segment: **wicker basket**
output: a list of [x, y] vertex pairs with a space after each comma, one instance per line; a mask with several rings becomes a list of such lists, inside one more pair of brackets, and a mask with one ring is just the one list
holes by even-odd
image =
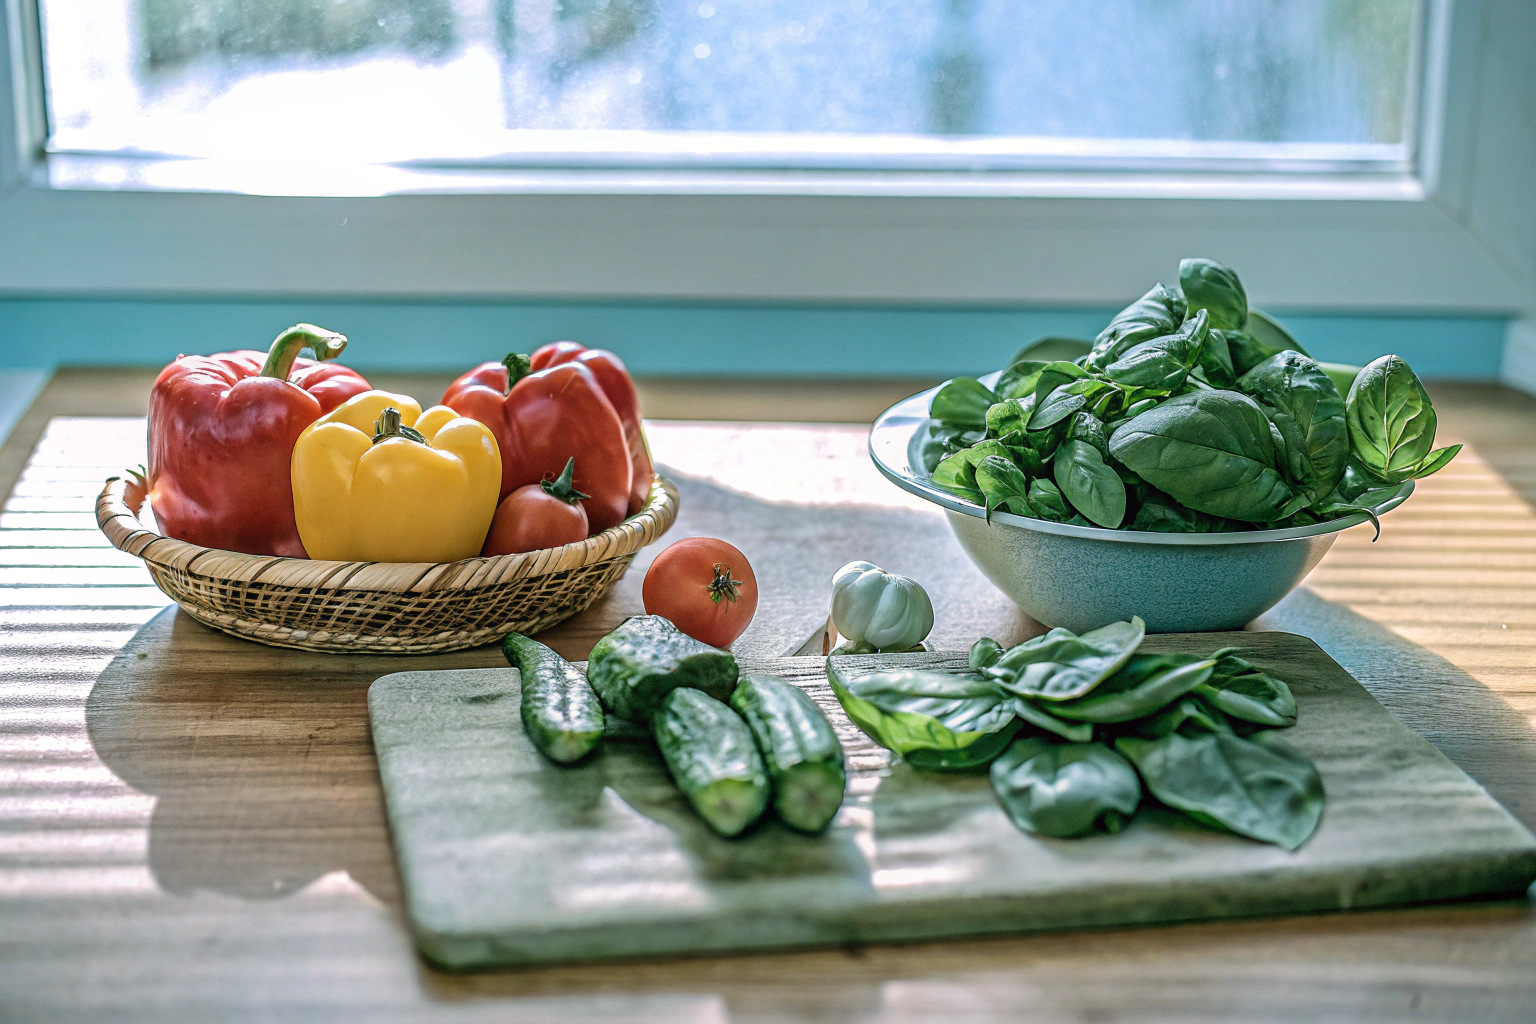
[[677, 488], [658, 475], [645, 507], [626, 521], [578, 543], [537, 551], [444, 563], [382, 563], [311, 560], [247, 554], [207, 548], [167, 537], [147, 528], [124, 502], [125, 480], [108, 480], [96, 503], [97, 523], [115, 547], [143, 559], [156, 584], [196, 620], [216, 629], [269, 645], [335, 653], [424, 653], [456, 650], [498, 641], [509, 632], [534, 633], [590, 607], [621, 578], [639, 550], [662, 535], [677, 517]]

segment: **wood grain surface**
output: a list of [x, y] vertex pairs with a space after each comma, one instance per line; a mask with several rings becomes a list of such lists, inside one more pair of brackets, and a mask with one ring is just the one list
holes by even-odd
[[[367, 728], [366, 685], [403, 662], [266, 649], [214, 633], [169, 610], [136, 561], [111, 549], [95, 528], [90, 503], [103, 477], [141, 459], [146, 374], [78, 370], [56, 377], [0, 453], [0, 487], [10, 489], [0, 531], [0, 1020], [347, 1020], [690, 1021], [1529, 1020], [1536, 1015], [1536, 912], [1527, 900], [1144, 929], [1083, 931], [1018, 938], [544, 969], [459, 977], [434, 972], [411, 951]], [[1348, 532], [1301, 589], [1256, 624], [1311, 636], [1410, 727], [1479, 781], [1529, 827], [1536, 818], [1536, 402], [1492, 386], [1433, 387], [1445, 442], [1468, 441], [1469, 449], [1386, 521], [1377, 544], [1366, 527]], [[857, 556], [920, 578], [935, 596], [937, 648], [956, 651], [984, 632], [1012, 641], [1037, 631], [965, 562], [940, 516], [882, 483], [868, 464], [859, 427], [657, 422], [651, 429], [657, 459], [682, 489], [681, 515], [669, 538], [708, 532], [742, 546], [757, 566], [764, 601], [741, 650], [771, 656], [794, 650], [821, 625], [830, 571]], [[562, 653], [579, 658], [617, 619], [638, 609], [643, 560], [606, 600], [552, 634]], [[765, 391], [759, 401], [806, 419], [839, 419], [841, 410]], [[411, 668], [494, 666], [500, 656], [486, 650], [409, 660]], [[125, 658], [147, 682], [129, 698]]]

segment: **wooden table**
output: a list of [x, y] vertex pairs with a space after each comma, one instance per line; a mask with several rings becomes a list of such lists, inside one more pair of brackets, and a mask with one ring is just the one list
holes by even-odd
[[[272, 650], [215, 634], [174, 613], [137, 563], [105, 546], [89, 511], [102, 477], [142, 458], [143, 374], [68, 373], [56, 379], [0, 454], [0, 489], [14, 481], [0, 533], [0, 1020], [642, 1020], [671, 1022], [989, 1020], [1530, 1020], [1536, 1017], [1536, 908], [1522, 900], [1323, 916], [799, 953], [576, 967], [461, 977], [431, 971], [412, 954], [368, 737], [364, 692], [375, 676], [404, 667], [497, 665], [495, 649], [418, 659], [349, 658]], [[1442, 749], [1531, 827], [1536, 813], [1536, 402], [1493, 387], [1438, 387], [1443, 434], [1471, 447], [1387, 522], [1376, 545], [1365, 527], [1347, 533], [1305, 586], [1257, 624], [1312, 635], [1402, 719]], [[650, 430], [658, 459], [683, 490], [682, 515], [672, 537], [709, 532], [735, 541], [757, 564], [763, 599], [742, 649], [772, 655], [795, 649], [823, 620], [830, 571], [858, 556], [922, 579], [936, 598], [936, 647], [959, 650], [984, 632], [1009, 642], [1039, 631], [971, 569], [937, 513], [884, 483], [868, 464], [860, 426], [658, 422]], [[638, 604], [645, 557], [601, 605], [546, 635], [573, 658]], [[809, 417], [844, 408], [764, 387], [754, 407]]]

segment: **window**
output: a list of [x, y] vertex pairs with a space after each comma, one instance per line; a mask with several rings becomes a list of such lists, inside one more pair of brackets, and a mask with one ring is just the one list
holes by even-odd
[[1413, 147], [1421, 13], [1412, 0], [483, 0], [40, 0], [51, 153], [433, 166], [997, 171], [1047, 169], [1409, 170]]

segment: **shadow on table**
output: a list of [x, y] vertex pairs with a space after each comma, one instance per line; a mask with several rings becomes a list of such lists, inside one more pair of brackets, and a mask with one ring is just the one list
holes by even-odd
[[398, 903], [398, 889], [369, 731], [365, 692], [377, 676], [406, 669], [478, 667], [501, 662], [495, 648], [409, 659], [368, 656], [345, 657], [265, 647], [221, 634], [199, 624], [172, 606], [144, 625], [97, 679], [85, 705], [88, 735], [104, 764], [133, 787], [157, 797], [149, 829], [148, 864], [161, 888], [177, 894], [203, 889], [249, 899], [272, 899], [292, 894], [327, 873], [343, 870], [385, 902]]
[[1314, 640], [1407, 726], [1425, 738], [1474, 779], [1526, 826], [1536, 831], [1536, 734], [1527, 718], [1488, 687], [1452, 663], [1342, 605], [1325, 600], [1306, 587], [1300, 587], [1248, 628], [1297, 632]]

